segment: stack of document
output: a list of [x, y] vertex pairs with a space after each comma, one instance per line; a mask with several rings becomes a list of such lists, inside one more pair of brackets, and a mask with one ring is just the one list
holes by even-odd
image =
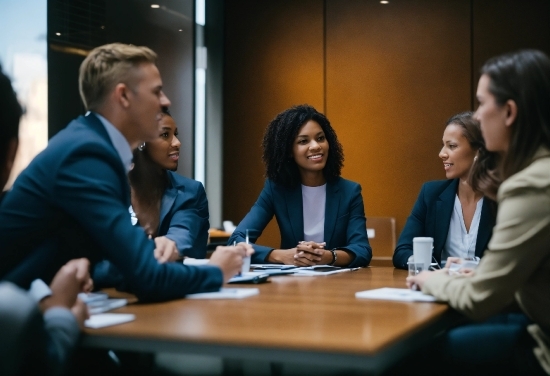
[[358, 270], [360, 268], [343, 268], [334, 266], [324, 265], [315, 265], [317, 266], [304, 267], [300, 267], [295, 269], [295, 274], [293, 275], [300, 276], [306, 276], [325, 275], [329, 275]]
[[191, 299], [238, 299], [245, 298], [250, 296], [259, 295], [259, 288], [222, 288], [218, 291], [214, 292], [203, 293], [189, 294], [185, 297]]
[[266, 274], [275, 275], [292, 274], [296, 276], [328, 275], [351, 271], [357, 270], [360, 268], [345, 268], [327, 265], [318, 265], [307, 267], [297, 267], [292, 265], [270, 264], [254, 264], [250, 266], [256, 271], [261, 271]]
[[125, 306], [127, 303], [127, 299], [115, 299], [109, 298], [107, 294], [103, 293], [80, 293], [78, 296], [83, 302], [87, 304], [88, 310], [91, 316], [92, 315], [105, 312], [118, 308]]
[[87, 304], [88, 309], [90, 316], [89, 320], [85, 320], [85, 326], [89, 328], [100, 328], [124, 323], [135, 320], [135, 315], [131, 314], [109, 313], [103, 313], [111, 310], [125, 306], [127, 303], [127, 299], [115, 299], [109, 298], [107, 294], [103, 293], [81, 293], [77, 296]]

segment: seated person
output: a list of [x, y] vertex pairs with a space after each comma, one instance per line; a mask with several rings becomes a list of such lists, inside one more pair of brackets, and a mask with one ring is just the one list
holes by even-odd
[[349, 267], [368, 266], [372, 255], [366, 232], [366, 222], [360, 185], [340, 177], [343, 160], [343, 150], [327, 118], [309, 105], [299, 105], [280, 113], [267, 127], [263, 141], [263, 160], [266, 166], [266, 181], [262, 192], [250, 211], [239, 224], [229, 240], [229, 244], [244, 241], [248, 229], [251, 242], [255, 242], [275, 214], [281, 235], [281, 245], [279, 249], [254, 244], [253, 263], [276, 263], [300, 266], [308, 266], [324, 264]]
[[178, 165], [180, 142], [177, 137], [178, 133], [175, 121], [165, 107], [159, 123], [159, 135], [157, 139], [141, 144], [133, 153], [134, 166], [129, 173], [132, 201], [132, 209], [138, 221], [148, 235], [153, 238], [165, 237], [167, 242], [174, 246], [164, 248], [176, 251], [164, 254], [156, 251], [155, 256], [160, 262], [177, 260], [184, 257], [205, 258], [208, 239], [209, 221], [208, 203], [205, 191], [202, 183], [179, 175], [175, 172]]
[[[167, 108], [163, 108], [163, 114], [158, 123], [159, 135], [157, 139], [143, 144], [134, 150], [133, 167], [129, 174], [132, 206], [130, 208], [134, 225], [142, 225], [147, 235], [155, 240], [156, 247], [154, 253], [155, 258], [161, 263], [178, 260], [184, 257], [205, 258], [208, 237], [209, 221], [208, 203], [203, 185], [199, 182], [174, 173], [178, 164], [180, 143], [177, 137], [178, 132], [174, 121]], [[101, 288], [114, 286], [121, 290], [125, 290], [122, 276], [111, 262], [104, 260], [94, 267], [93, 277], [96, 287]]]
[[[483, 66], [476, 93], [479, 105], [474, 117], [480, 122], [487, 149], [500, 155], [497, 164], [480, 173], [481, 188], [485, 196], [498, 199], [498, 214], [489, 246], [475, 271], [467, 275], [449, 275], [445, 270], [421, 273], [407, 278], [408, 287], [419, 289], [479, 323], [456, 327], [445, 334], [443, 343], [425, 351], [434, 362], [441, 361], [431, 369], [443, 369], [457, 375], [550, 375], [550, 243], [550, 106], [550, 58], [540, 51], [524, 50], [489, 59]], [[522, 312], [505, 312], [511, 302], [517, 302]], [[407, 364], [407, 370], [416, 369], [415, 365]]]
[[[92, 282], [89, 275], [89, 261], [84, 259], [70, 261], [58, 271], [49, 287], [42, 281], [38, 279], [32, 282], [28, 293], [9, 282], [4, 281], [0, 282], [0, 374], [59, 374], [63, 372], [78, 339], [80, 330], [88, 314], [85, 304], [76, 297], [79, 292], [92, 290]], [[22, 111], [9, 80], [3, 73], [0, 66], [0, 187], [4, 187], [12, 169], [18, 145], [18, 137], [19, 123]]]
[[127, 175], [132, 162], [132, 150], [142, 143], [158, 139], [158, 121], [162, 115], [162, 107], [169, 107], [170, 102], [162, 90], [162, 80], [155, 64], [156, 55], [150, 48], [114, 43], [94, 48], [80, 66], [79, 84], [82, 100], [89, 113], [78, 118], [49, 140], [47, 148], [38, 155], [20, 175], [0, 205], [0, 277], [27, 289], [34, 279], [40, 278], [48, 283], [63, 264], [74, 258], [86, 257], [93, 266], [100, 260], [108, 260], [119, 270], [129, 288], [141, 301], [157, 301], [181, 298], [190, 293], [217, 291], [223, 283], [239, 272], [245, 256], [254, 252], [250, 245], [242, 244], [232, 247], [218, 247], [211, 257], [208, 265], [192, 266], [173, 263], [158, 263], [154, 256], [155, 243], [139, 228], [132, 226], [128, 208], [130, 204], [130, 188]]
[[401, 234], [393, 256], [393, 263], [396, 268], [406, 269], [408, 261], [413, 257], [413, 237], [430, 237], [434, 238], [433, 257], [440, 266], [450, 257], [466, 259], [481, 258], [491, 237], [496, 211], [493, 201], [483, 197], [482, 193], [473, 189], [469, 179], [470, 169], [474, 171], [494, 162], [494, 155], [486, 151], [479, 124], [472, 116], [472, 112], [464, 112], [451, 117], [447, 122], [442, 141], [443, 145], [439, 155], [442, 160], [447, 180], [433, 181], [425, 183]]

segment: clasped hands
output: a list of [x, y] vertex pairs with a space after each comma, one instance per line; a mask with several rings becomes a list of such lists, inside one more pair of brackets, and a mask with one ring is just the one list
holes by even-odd
[[301, 241], [295, 248], [287, 249], [276, 249], [271, 252], [268, 257], [268, 262], [279, 263], [304, 267], [318, 265], [323, 265], [330, 264], [333, 258], [331, 252], [325, 249], [325, 243], [318, 243], [311, 241]]

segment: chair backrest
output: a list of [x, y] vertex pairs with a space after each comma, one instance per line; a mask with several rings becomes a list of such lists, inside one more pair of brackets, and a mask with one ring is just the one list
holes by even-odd
[[367, 233], [369, 238], [369, 242], [373, 251], [373, 258], [370, 265], [388, 266], [392, 266], [392, 258], [396, 245], [396, 229], [395, 218], [391, 217], [367, 217]]

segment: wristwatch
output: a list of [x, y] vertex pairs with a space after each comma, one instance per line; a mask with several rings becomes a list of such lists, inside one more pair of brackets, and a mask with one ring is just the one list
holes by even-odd
[[332, 253], [332, 256], [333, 258], [331, 263], [327, 265], [334, 265], [337, 259], [337, 254], [336, 249], [330, 249], [332, 250], [328, 250]]

